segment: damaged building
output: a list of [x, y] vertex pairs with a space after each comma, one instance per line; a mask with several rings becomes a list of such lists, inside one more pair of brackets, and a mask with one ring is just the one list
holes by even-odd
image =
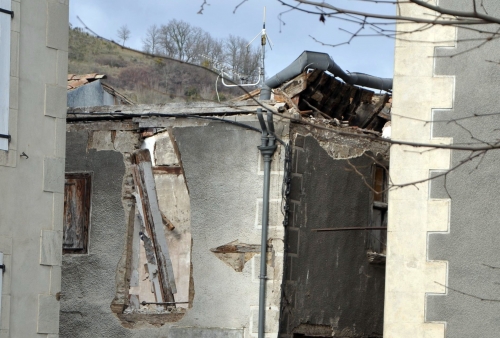
[[[390, 118], [390, 96], [345, 83], [320, 70], [311, 69], [273, 88], [273, 99], [260, 101], [274, 116], [272, 135], [280, 141], [270, 163], [268, 209], [261, 192], [265, 181], [265, 164], [259, 152], [263, 124], [256, 113], [261, 108], [254, 99], [259, 90], [223, 104], [198, 102], [169, 104], [158, 106], [141, 105], [69, 108], [67, 116], [65, 211], [60, 335], [66, 337], [144, 337], [256, 337], [261, 323], [266, 335], [284, 337], [381, 337], [383, 328], [387, 194], [388, 144], [378, 137]], [[259, 302], [262, 214], [269, 209], [265, 264], [265, 322], [259, 319]]]
[[[199, 103], [154, 107], [132, 106], [116, 114], [116, 107], [104, 107], [91, 115], [77, 108], [69, 109], [67, 140], [66, 218], [63, 261], [64, 269], [61, 320], [61, 336], [75, 336], [75, 331], [87, 336], [130, 337], [152, 336], [187, 337], [209, 336], [214, 337], [248, 337], [257, 330], [258, 293], [263, 172], [257, 145], [260, 139], [254, 114], [256, 106], [243, 102], [233, 107]], [[268, 285], [267, 314], [269, 331], [277, 334], [283, 261], [283, 234], [281, 206], [282, 167], [284, 152], [281, 148], [276, 154], [271, 175], [268, 254]], [[90, 198], [71, 181], [77, 176], [90, 181]], [[287, 125], [277, 121], [276, 130], [285, 138], [288, 134]], [[82, 203], [85, 217], [74, 217]], [[217, 115], [229, 114], [228, 123], [221, 122]], [[73, 238], [89, 239], [84, 245], [78, 244]], [[207, 118], [189, 118], [190, 114]], [[170, 116], [154, 116], [153, 112]]]

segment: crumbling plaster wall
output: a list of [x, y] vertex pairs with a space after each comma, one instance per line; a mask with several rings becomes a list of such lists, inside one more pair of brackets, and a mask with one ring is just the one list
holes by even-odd
[[[94, 170], [94, 183], [89, 256], [64, 256], [61, 337], [231, 337], [255, 337], [257, 332], [259, 276], [259, 254], [255, 254], [244, 266], [243, 271], [237, 272], [209, 250], [234, 241], [249, 244], [260, 244], [263, 174], [261, 156], [257, 148], [261, 134], [224, 123], [185, 124], [180, 118], [183, 128], [172, 128], [172, 134], [179, 151], [189, 193], [192, 261], [194, 292], [192, 306], [178, 322], [155, 326], [145, 324], [131, 329], [125, 328], [111, 311], [110, 306], [116, 291], [115, 277], [125, 245], [127, 214], [121, 201], [123, 179], [126, 169], [122, 155], [119, 151], [87, 149], [89, 142], [88, 131], [68, 132], [68, 170]], [[283, 260], [283, 232], [280, 206], [281, 197], [283, 149], [279, 146], [272, 167], [270, 228], [268, 246], [273, 247], [268, 257], [267, 308], [266, 332], [277, 336]], [[160, 185], [170, 184], [158, 175], [155, 182]], [[168, 205], [164, 195], [159, 191], [160, 204]], [[244, 123], [259, 126], [253, 117]], [[285, 137], [289, 133], [282, 125], [280, 129]], [[182, 220], [182, 215], [170, 215], [174, 219]]]
[[[323, 228], [369, 226], [371, 222], [372, 194], [360, 175], [364, 175], [370, 184], [374, 153], [382, 160], [388, 151], [388, 144], [367, 144], [364, 140], [353, 137], [340, 140], [330, 133], [320, 132], [313, 133], [303, 127], [297, 127], [292, 130], [293, 136], [293, 152], [289, 223], [286, 236], [286, 257], [283, 298], [280, 323], [280, 337], [293, 337], [294, 332], [308, 336], [363, 337], [382, 337], [385, 273], [385, 266], [368, 264], [367, 250], [370, 239], [369, 231], [313, 232], [312, 229]], [[357, 168], [355, 173], [348, 161]], [[350, 147], [347, 151], [346, 144]]]
[[[132, 186], [126, 171], [124, 154], [116, 149], [130, 154], [138, 143], [138, 135], [133, 132], [116, 132], [108, 130], [90, 130], [73, 128], [70, 124], [67, 140], [66, 172], [92, 172], [92, 182], [91, 211], [88, 255], [63, 255], [60, 337], [93, 337], [100, 336], [113, 337], [103, 324], [107, 322], [116, 322], [117, 318], [110, 310], [110, 305], [114, 298], [117, 287], [125, 288], [121, 280], [115, 281], [118, 269], [124, 269], [125, 241], [127, 234], [128, 213], [132, 205], [131, 199], [127, 204], [122, 199], [122, 194], [130, 196]], [[113, 329], [117, 336], [126, 332], [121, 326]], [[128, 192], [124, 191], [128, 186]]]
[[[242, 328], [248, 338], [257, 332], [256, 320], [258, 307], [259, 260], [261, 255], [256, 255], [246, 263], [242, 272], [237, 272], [219, 259], [209, 250], [236, 240], [242, 243], [260, 244], [261, 201], [263, 178], [260, 156], [257, 146], [260, 142], [260, 133], [221, 123], [211, 123], [204, 127], [175, 128], [173, 132], [179, 148], [191, 198], [191, 228], [193, 240], [192, 254], [195, 295], [192, 308], [183, 319], [181, 324], [188, 326]], [[283, 236], [280, 207], [281, 199], [280, 193], [282, 176], [279, 150], [273, 168], [271, 184], [271, 204], [269, 242], [273, 248], [273, 258], [268, 266], [268, 311], [266, 331], [277, 334], [278, 324], [278, 308], [280, 300]], [[258, 126], [254, 121], [251, 125]]]

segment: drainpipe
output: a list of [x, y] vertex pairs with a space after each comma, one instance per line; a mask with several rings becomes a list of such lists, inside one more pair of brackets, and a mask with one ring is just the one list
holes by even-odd
[[4, 253], [0, 252], [0, 290], [0, 320], [1, 318], [1, 304], [2, 300], [3, 284], [3, 273], [5, 270], [5, 266], [3, 260], [4, 255], [2, 254]]
[[328, 71], [337, 77], [339, 77], [345, 82], [352, 85], [357, 85], [377, 89], [388, 91], [392, 89], [393, 80], [390, 78], [382, 78], [360, 73], [346, 73], [338, 66], [328, 54], [309, 51], [304, 51], [298, 58], [287, 67], [266, 81], [262, 86], [260, 100], [269, 100], [271, 96], [271, 89], [279, 86], [289, 80], [302, 73], [305, 69], [309, 68], [318, 69], [324, 71]]
[[262, 130], [262, 144], [258, 148], [260, 151], [263, 159], [264, 167], [263, 197], [262, 216], [261, 250], [260, 265], [260, 273], [259, 277], [260, 281], [259, 298], [258, 331], [258, 338], [264, 338], [265, 330], [266, 285], [267, 275], [267, 267], [266, 263], [267, 253], [268, 224], [269, 214], [269, 200], [271, 164], [272, 158], [277, 147], [275, 143], [274, 128], [272, 117], [272, 112], [268, 112], [267, 117], [268, 123], [268, 127], [267, 129], [262, 113], [262, 109], [258, 108], [257, 113]]

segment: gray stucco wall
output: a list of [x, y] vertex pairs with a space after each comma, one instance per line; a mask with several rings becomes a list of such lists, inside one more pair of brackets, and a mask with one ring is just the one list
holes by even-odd
[[[88, 131], [68, 132], [67, 171], [94, 171], [89, 256], [63, 256], [63, 296], [61, 304], [61, 337], [121, 337], [250, 337], [250, 332], [257, 330], [255, 319], [258, 302], [258, 254], [248, 261], [242, 272], [236, 272], [209, 250], [239, 239], [240, 243], [259, 244], [260, 239], [258, 198], [262, 196], [262, 177], [259, 167], [259, 156], [260, 134], [224, 123], [211, 123], [196, 127], [172, 128], [180, 154], [190, 195], [191, 213], [192, 255], [194, 290], [193, 307], [176, 323], [166, 323], [162, 326], [144, 325], [131, 329], [123, 327], [119, 319], [109, 309], [116, 291], [115, 280], [116, 270], [125, 247], [127, 215], [122, 204], [122, 182], [125, 171], [122, 154], [117, 151], [88, 149]], [[281, 241], [282, 236], [277, 235], [282, 226], [278, 216], [271, 215], [270, 241], [275, 249], [268, 267], [268, 294], [269, 304], [275, 304], [272, 310], [268, 310], [268, 326], [270, 331], [277, 324], [282, 262], [279, 257], [282, 248], [273, 241]], [[273, 174], [271, 192], [280, 191], [281, 185], [280, 175]], [[279, 216], [279, 209], [272, 209]], [[256, 126], [256, 122], [245, 122]]]
[[[466, 163], [461, 167], [447, 175], [446, 184], [443, 178], [431, 182], [431, 198], [451, 198], [450, 229], [449, 233], [433, 233], [429, 235], [428, 259], [448, 261], [448, 283], [447, 294], [427, 296], [426, 321], [446, 321], [446, 337], [459, 338], [464, 337], [498, 337], [500, 326], [500, 287], [498, 281], [500, 277], [500, 259], [497, 240], [500, 236], [500, 209], [496, 198], [500, 189], [498, 170], [500, 163], [499, 152], [495, 150]], [[453, 110], [435, 112], [433, 120], [446, 120], [459, 119], [456, 123], [434, 122], [433, 137], [453, 137], [453, 144], [485, 141], [497, 143], [500, 115], [462, 119], [477, 114], [490, 114], [498, 113], [500, 105], [500, 97], [498, 93], [498, 84], [500, 80], [500, 66], [487, 60], [498, 61], [499, 42], [494, 40], [481, 47], [452, 58], [436, 58], [436, 75], [455, 76], [455, 90]], [[457, 49], [438, 49], [437, 54], [441, 56], [450, 56], [464, 51], [478, 45], [481, 41], [465, 42], [464, 39], [477, 38], [478, 34], [459, 28]], [[443, 0], [439, 3], [445, 7], [461, 10], [470, 6], [471, 0]], [[489, 15], [500, 17], [500, 3], [491, 1], [483, 1]], [[452, 168], [469, 156], [470, 152], [452, 151]], [[480, 300], [488, 299], [497, 301]]]
[[110, 310], [110, 305], [115, 295], [116, 290], [115, 283], [116, 269], [123, 252], [127, 228], [125, 213], [122, 204], [122, 183], [125, 172], [125, 167], [122, 154], [116, 151], [98, 151], [94, 149], [87, 149], [89, 135], [89, 131], [67, 132], [67, 145], [66, 172], [92, 172], [91, 222], [90, 226], [89, 255], [63, 255], [62, 292], [60, 326], [60, 337], [130, 337], [126, 329], [121, 326], [118, 319]]
[[250, 299], [247, 294], [251, 269], [244, 269], [242, 273], [237, 273], [221, 262], [209, 250], [237, 239], [244, 243], [259, 243], [258, 232], [253, 231], [255, 215], [255, 197], [262, 194], [262, 180], [257, 177], [258, 146], [260, 141], [260, 134], [221, 124], [211, 124], [206, 127], [175, 128], [174, 132], [180, 151], [191, 200], [191, 220], [193, 244], [192, 255], [195, 292], [194, 304], [200, 304], [201, 309], [210, 304], [214, 304], [214, 311], [201, 313], [195, 308], [188, 312], [182, 321], [189, 326], [216, 327], [239, 327], [248, 321], [248, 312], [241, 309], [250, 309], [250, 305], [257, 303], [255, 299]]
[[[385, 272], [384, 266], [369, 265], [366, 253], [371, 235], [366, 231], [315, 232], [311, 229], [324, 228], [369, 226], [371, 215], [371, 192], [358, 174], [351, 170], [346, 159], [332, 159], [314, 137], [297, 135], [294, 145], [292, 168], [290, 222], [286, 235], [287, 251], [284, 280], [285, 286], [280, 324], [280, 337], [293, 337], [292, 333], [297, 332], [307, 336], [372, 337], [382, 337], [383, 319]], [[373, 160], [365, 155], [348, 160], [366, 177], [370, 178]]]

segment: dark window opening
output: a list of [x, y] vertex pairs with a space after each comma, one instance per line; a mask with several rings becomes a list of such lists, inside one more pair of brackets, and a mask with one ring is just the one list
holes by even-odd
[[[373, 166], [373, 194], [371, 216], [371, 227], [387, 227], [388, 195], [388, 181], [387, 168], [377, 165]], [[370, 233], [369, 246], [368, 251], [373, 254], [373, 263], [385, 263], [386, 246], [387, 238], [387, 230], [381, 229], [379, 230], [371, 230]]]
[[68, 173], [65, 175], [64, 206], [63, 235], [63, 254], [86, 254], [88, 251], [88, 241], [90, 217], [91, 195], [91, 173]]

